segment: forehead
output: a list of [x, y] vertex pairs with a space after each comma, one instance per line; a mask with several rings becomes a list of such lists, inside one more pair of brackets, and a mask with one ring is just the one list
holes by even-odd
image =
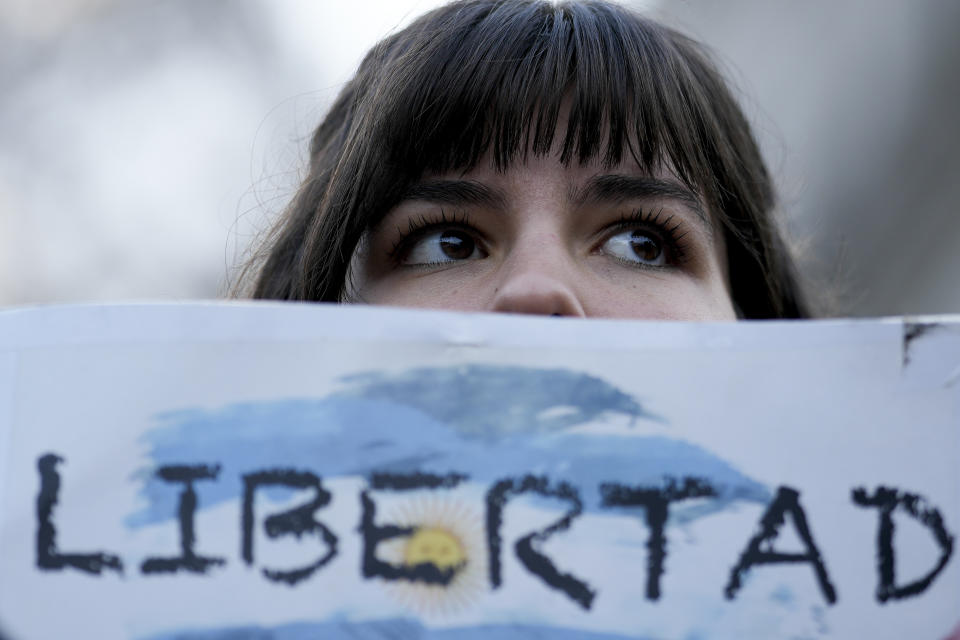
[[[476, 164], [447, 171], [428, 173], [426, 177], [482, 177], [490, 181], [505, 183], [521, 180], [526, 176], [539, 175], [555, 175], [573, 183], [585, 182], [598, 175], [613, 174], [655, 178], [683, 184], [668, 160], [660, 158], [650, 167], [644, 167], [627, 154], [616, 162], [608, 162], [604, 160], [605, 149], [582, 161], [562, 157], [562, 136], [555, 136], [552, 149], [548, 153], [536, 152], [529, 148], [519, 153], [505, 164], [501, 164], [490, 150], [484, 153]], [[560, 122], [557, 127], [561, 132], [566, 123]]]
[[[570, 153], [571, 136], [584, 124], [575, 113], [574, 96], [568, 90], [560, 103], [549, 148], [539, 148], [529, 130], [524, 142], [506, 157], [489, 145], [474, 164], [449, 170], [427, 171], [424, 179], [470, 179], [521, 190], [539, 190], [563, 181], [569, 190], [570, 200], [582, 199], [584, 188], [605, 175], [644, 179], [650, 193], [640, 193], [641, 189], [634, 189], [635, 195], [671, 197], [684, 201], [705, 218], [705, 200], [702, 190], [694, 186], [677, 171], [669, 149], [662, 149], [643, 161], [633, 151], [642, 147], [638, 132], [634, 129], [627, 129], [619, 136], [603, 123], [595, 131], [597, 145], [591, 154], [585, 157]], [[607, 190], [625, 186], [622, 181], [605, 180]]]
[[597, 156], [585, 162], [563, 162], [560, 151], [556, 149], [549, 154], [528, 153], [505, 166], [499, 166], [488, 151], [474, 167], [451, 171], [429, 173], [411, 187], [404, 199], [420, 197], [431, 191], [438, 196], [443, 189], [458, 185], [463, 199], [503, 206], [509, 201], [535, 199], [540, 196], [562, 197], [572, 206], [593, 203], [614, 204], [629, 200], [672, 200], [686, 207], [711, 230], [714, 222], [701, 193], [687, 185], [672, 169], [667, 161], [659, 162], [649, 171], [630, 158], [614, 163], [603, 162]]

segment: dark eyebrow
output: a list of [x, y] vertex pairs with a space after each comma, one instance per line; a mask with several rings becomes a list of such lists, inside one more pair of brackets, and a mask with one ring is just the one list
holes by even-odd
[[506, 198], [503, 193], [498, 190], [478, 182], [466, 180], [437, 180], [419, 181], [410, 186], [400, 199], [401, 202], [407, 200], [417, 200], [437, 203], [463, 206], [468, 205], [478, 205], [501, 209], [506, 207]]
[[688, 206], [706, 227], [708, 231], [712, 231], [712, 225], [701, 200], [696, 193], [679, 182], [665, 179], [617, 174], [606, 174], [592, 177], [583, 188], [575, 190], [571, 196], [571, 200], [579, 205], [587, 202], [616, 203], [631, 199], [668, 198], [677, 200]]

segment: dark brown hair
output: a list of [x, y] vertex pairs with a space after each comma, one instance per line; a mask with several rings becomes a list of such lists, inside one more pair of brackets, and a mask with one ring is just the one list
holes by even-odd
[[[701, 195], [724, 229], [733, 301], [744, 318], [795, 318], [807, 315], [788, 251], [770, 217], [775, 201], [771, 181], [747, 122], [723, 80], [698, 43], [662, 25], [607, 1], [577, 0], [556, 4], [541, 0], [461, 0], [430, 12], [372, 48], [312, 137], [309, 175], [265, 244], [253, 290], [253, 297], [292, 300], [338, 301], [342, 296], [352, 255], [364, 231], [389, 211], [412, 183], [426, 173], [471, 168], [489, 150], [499, 170], [530, 153], [545, 154], [559, 147], [561, 163], [582, 163], [596, 158], [611, 166], [631, 158], [647, 173], [666, 162], [686, 185]], [[566, 132], [555, 132], [561, 110], [569, 108]]]

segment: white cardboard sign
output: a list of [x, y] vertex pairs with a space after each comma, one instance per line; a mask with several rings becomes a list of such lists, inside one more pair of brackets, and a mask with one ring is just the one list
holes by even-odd
[[0, 312], [0, 636], [11, 640], [72, 637], [160, 639], [452, 638], [724, 638], [960, 638], [960, 319], [698, 324], [528, 318], [336, 306], [222, 303], [29, 309]]

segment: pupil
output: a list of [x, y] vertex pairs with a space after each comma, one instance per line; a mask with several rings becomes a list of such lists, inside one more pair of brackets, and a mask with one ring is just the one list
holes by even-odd
[[649, 236], [642, 233], [634, 233], [631, 238], [631, 246], [635, 254], [642, 260], [648, 262], [653, 262], [660, 258], [661, 253], [661, 249], [658, 243]]
[[456, 260], [463, 260], [468, 258], [474, 253], [475, 244], [472, 238], [466, 233], [459, 231], [446, 231], [441, 234], [440, 239], [441, 250], [449, 258]]

